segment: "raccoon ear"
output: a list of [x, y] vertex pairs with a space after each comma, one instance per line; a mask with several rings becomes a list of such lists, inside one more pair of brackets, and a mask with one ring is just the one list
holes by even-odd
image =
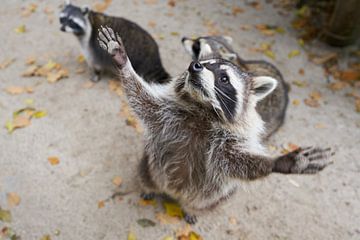
[[81, 9], [81, 10], [84, 16], [85, 15], [89, 12], [89, 7], [87, 6], [83, 6]]
[[223, 56], [226, 60], [233, 61], [237, 59], [237, 54], [235, 53], [225, 53]]
[[187, 52], [191, 55], [193, 55], [192, 44], [193, 46], [194, 40], [186, 37], [183, 37], [181, 41], [182, 41], [183, 46]]
[[264, 76], [261, 76], [257, 77], [253, 77], [253, 90], [256, 101], [259, 101], [266, 97], [269, 94], [276, 88], [277, 84], [277, 80], [271, 77]]
[[233, 40], [232, 37], [228, 36], [223, 36], [223, 37], [227, 42], [228, 44], [232, 44]]

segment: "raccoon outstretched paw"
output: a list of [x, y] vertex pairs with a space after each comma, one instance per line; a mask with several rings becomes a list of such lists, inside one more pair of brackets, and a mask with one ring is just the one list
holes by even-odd
[[100, 26], [102, 27], [97, 30], [99, 31], [98, 40], [100, 47], [107, 51], [113, 58], [118, 67], [124, 67], [127, 61], [127, 55], [125, 49], [125, 48], [120, 37], [117, 32], [116, 35], [113, 30], [111, 29], [112, 28]]
[[316, 147], [308, 147], [306, 148], [301, 148], [287, 154], [278, 158], [275, 162], [274, 169], [273, 167], [273, 172], [287, 173], [302, 174], [314, 174], [322, 170], [328, 165], [332, 163], [330, 157], [336, 153], [329, 148], [324, 149]]
[[144, 200], [153, 200], [155, 197], [155, 193], [141, 193], [140, 197]]

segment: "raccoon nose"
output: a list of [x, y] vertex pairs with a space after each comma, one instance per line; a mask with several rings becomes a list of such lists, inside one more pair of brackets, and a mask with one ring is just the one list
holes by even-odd
[[197, 73], [202, 71], [203, 69], [203, 68], [202, 64], [196, 61], [193, 61], [190, 65], [188, 71], [189, 69], [189, 72], [193, 73]]

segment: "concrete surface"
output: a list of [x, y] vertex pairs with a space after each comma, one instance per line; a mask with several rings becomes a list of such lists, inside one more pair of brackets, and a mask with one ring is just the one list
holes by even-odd
[[[80, 54], [79, 45], [73, 36], [60, 32], [57, 17], [61, 1], [34, 1], [8, 0], [1, 2], [0, 14], [1, 44], [0, 61], [10, 58], [16, 58], [15, 62], [5, 69], [0, 70], [0, 123], [2, 127], [16, 109], [24, 108], [24, 99], [33, 98], [37, 108], [47, 110], [49, 116], [33, 120], [30, 126], [8, 134], [5, 128], [0, 128], [0, 206], [4, 209], [10, 209], [13, 219], [12, 223], [0, 223], [0, 227], [9, 226], [25, 240], [39, 239], [46, 234], [51, 234], [51, 239], [100, 240], [126, 239], [128, 232], [132, 231], [140, 239], [161, 239], [174, 233], [183, 223], [162, 225], [155, 219], [155, 213], [164, 211], [160, 208], [138, 206], [139, 193], [132, 193], [119, 200], [106, 202], [103, 208], [98, 208], [99, 201], [109, 198], [116, 189], [112, 182], [112, 177], [121, 176], [123, 180], [120, 190], [132, 189], [134, 185], [134, 169], [141, 154], [142, 137], [119, 116], [121, 104], [118, 96], [108, 89], [108, 77], [90, 89], [82, 87], [88, 82], [89, 73], [75, 74], [76, 70], [80, 65], [75, 58]], [[335, 163], [316, 176], [295, 176], [273, 175], [261, 181], [250, 183], [246, 189], [242, 189], [223, 207], [214, 212], [199, 218], [199, 223], [192, 228], [205, 239], [360, 239], [360, 174], [359, 151], [360, 133], [360, 114], [355, 112], [353, 100], [344, 94], [352, 89], [332, 92], [327, 88], [322, 68], [309, 62], [303, 50], [300, 56], [288, 60], [287, 54], [294, 49], [300, 49], [296, 40], [296, 34], [290, 24], [291, 17], [279, 15], [271, 5], [261, 2], [262, 9], [257, 10], [239, 1], [176, 1], [176, 7], [170, 7], [166, 1], [126, 1], [114, 0], [106, 13], [126, 17], [142, 25], [157, 38], [165, 66], [172, 75], [180, 74], [188, 65], [190, 61], [180, 43], [181, 36], [207, 35], [209, 30], [203, 22], [211, 19], [220, 33], [226, 32], [235, 39], [234, 46], [246, 59], [267, 59], [263, 54], [249, 50], [263, 42], [274, 41], [275, 62], [289, 83], [296, 79], [308, 81], [309, 87], [300, 88], [293, 85], [289, 98], [301, 100], [299, 107], [290, 104], [285, 125], [267, 144], [278, 148], [290, 142], [304, 146], [314, 145], [338, 147]], [[20, 75], [26, 69], [25, 60], [33, 55], [42, 65], [51, 59], [61, 64], [70, 71], [70, 77], [51, 85], [42, 77], [25, 78]], [[240, 29], [242, 25], [263, 23], [278, 25], [286, 28], [286, 34], [266, 37], [253, 27], [247, 31]], [[310, 108], [301, 101], [313, 90], [318, 90], [323, 94], [319, 108]], [[21, 86], [34, 86], [34, 94], [9, 95], [2, 90], [10, 85]], [[8, 192], [16, 192], [22, 200], [18, 206], [9, 208], [6, 198]], [[32, 2], [39, 4], [36, 12], [27, 17], [21, 17], [21, 8]], [[151, 219], [157, 223], [156, 227], [143, 228], [135, 222], [141, 218]], [[54, 23], [49, 23], [47, 15], [43, 11], [46, 6], [54, 11]], [[52, 167], [48, 162], [48, 156], [59, 156], [60, 164]], [[235, 4], [246, 11], [233, 17], [230, 10]], [[22, 24], [26, 24], [27, 32], [22, 34], [15, 33], [14, 29]], [[76, 1], [76, 3], [92, 6], [92, 1]], [[331, 51], [320, 44], [317, 50], [323, 52]], [[298, 75], [299, 67], [305, 69], [305, 76]], [[149, 21], [156, 22], [155, 28], [148, 26]], [[235, 224], [228, 222], [231, 216], [237, 220]]]

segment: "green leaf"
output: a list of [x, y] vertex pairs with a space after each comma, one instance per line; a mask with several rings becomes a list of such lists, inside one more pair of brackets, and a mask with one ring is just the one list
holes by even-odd
[[0, 208], [0, 221], [6, 222], [9, 223], [13, 220], [12, 219], [11, 212], [10, 211], [1, 209], [1, 206]]

